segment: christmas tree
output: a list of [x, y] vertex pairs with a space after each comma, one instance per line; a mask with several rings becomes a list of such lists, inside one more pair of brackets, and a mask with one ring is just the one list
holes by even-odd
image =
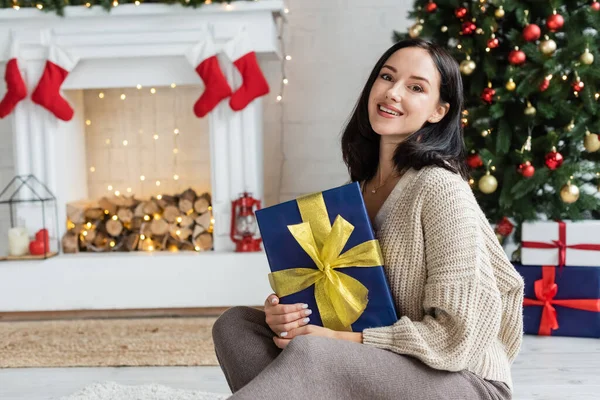
[[409, 16], [417, 21], [405, 32], [394, 32], [394, 40], [410, 37], [422, 37], [446, 47], [460, 64], [465, 90], [465, 107], [462, 121], [472, 178], [470, 182], [480, 205], [492, 223], [496, 223], [508, 216], [520, 226], [523, 221], [542, 219], [579, 219], [600, 218], [600, 140], [599, 98], [600, 82], [600, 1], [480, 0], [470, 1], [448, 0], [417, 0]]

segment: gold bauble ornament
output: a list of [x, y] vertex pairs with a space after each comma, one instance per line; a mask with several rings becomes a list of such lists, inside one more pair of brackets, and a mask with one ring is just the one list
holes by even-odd
[[408, 32], [410, 37], [413, 38], [414, 38], [418, 37], [423, 29], [423, 25], [419, 24], [421, 23], [416, 23], [410, 27]]
[[524, 110], [524, 114], [528, 116], [535, 116], [536, 112], [537, 112], [536, 108], [532, 106], [532, 105], [528, 100], [528, 103], [526, 109]]
[[486, 137], [490, 134], [490, 130], [488, 129], [486, 130], [481, 131], [481, 135], [482, 137]]
[[598, 134], [592, 133], [588, 131], [586, 131], [586, 135], [584, 139], [584, 145], [585, 149], [589, 152], [596, 152], [596, 151], [600, 150], [600, 140]]
[[561, 188], [560, 195], [562, 201], [568, 204], [571, 204], [577, 201], [579, 197], [580, 192], [578, 187], [569, 181]]
[[573, 130], [575, 127], [574, 120], [571, 120], [569, 124], [566, 126], [566, 130], [569, 132]]
[[580, 56], [580, 60], [583, 64], [590, 65], [594, 62], [594, 57], [592, 53], [591, 54], [588, 48], [586, 48], [584, 53]]
[[471, 75], [476, 68], [476, 63], [472, 60], [469, 57], [461, 62], [459, 67], [460, 71], [463, 75]]
[[441, 32], [443, 32], [443, 33], [447, 32], [448, 28], [448, 27], [444, 25], [444, 26], [441, 27]]
[[557, 47], [555, 40], [549, 39], [546, 35], [546, 39], [540, 42], [539, 46], [538, 46], [540, 51], [545, 55], [549, 55], [553, 54]]
[[499, 8], [495, 10], [494, 14], [496, 18], [500, 19], [504, 17], [505, 16], [505, 12], [502, 6], [499, 6]]
[[509, 91], [514, 91], [516, 87], [516, 85], [512, 78], [510, 78], [508, 82], [505, 84], [505, 88]]
[[496, 178], [487, 171], [485, 175], [479, 180], [478, 186], [481, 192], [485, 193], [486, 194], [490, 194], [496, 191], [498, 184], [498, 182]]

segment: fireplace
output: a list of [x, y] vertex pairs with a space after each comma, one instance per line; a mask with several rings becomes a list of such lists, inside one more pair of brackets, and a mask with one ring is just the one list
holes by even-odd
[[[144, 253], [64, 254], [47, 261], [5, 262], [0, 267], [0, 311], [136, 308], [207, 307], [241, 304], [261, 304], [269, 290], [267, 277], [268, 267], [264, 252], [246, 254], [234, 253], [229, 234], [231, 202], [246, 190], [259, 199], [263, 198], [262, 133], [262, 99], [255, 100], [242, 111], [233, 112], [225, 100], [203, 119], [191, 118], [193, 102], [203, 92], [202, 82], [183, 54], [209, 30], [219, 47], [235, 35], [242, 26], [246, 29], [259, 59], [278, 59], [279, 50], [276, 19], [283, 14], [284, 2], [276, 0], [205, 6], [195, 10], [159, 4], [123, 5], [107, 13], [99, 8], [67, 7], [63, 18], [42, 13], [34, 9], [0, 10], [1, 25], [12, 30], [21, 44], [20, 63], [28, 88], [34, 88], [44, 67], [47, 36], [80, 60], [61, 88], [76, 112], [69, 122], [60, 121], [28, 98], [18, 105], [13, 116], [15, 174], [32, 174], [44, 181], [57, 197], [59, 238], [68, 231], [67, 205], [100, 197], [136, 195], [141, 198], [180, 192], [192, 186], [198, 194], [209, 193], [211, 199], [213, 252]], [[240, 85], [240, 77], [231, 63], [221, 62], [222, 71], [234, 88]], [[136, 103], [145, 104], [140, 112], [130, 115]], [[129, 124], [125, 129], [117, 124]]]

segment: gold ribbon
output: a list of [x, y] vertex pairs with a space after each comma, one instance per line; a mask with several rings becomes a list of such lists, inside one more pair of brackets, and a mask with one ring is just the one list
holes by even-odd
[[288, 228], [295, 239], [314, 262], [318, 268], [295, 268], [278, 271], [269, 274], [269, 281], [276, 294], [281, 297], [296, 293], [314, 284], [317, 306], [324, 326], [337, 331], [351, 331], [351, 324], [357, 320], [366, 308], [368, 301], [368, 290], [362, 283], [346, 274], [337, 271], [337, 269], [352, 267], [375, 267], [384, 264], [378, 240], [371, 240], [360, 244], [340, 255], [355, 227], [338, 214], [332, 227], [322, 193], [316, 193], [296, 199], [303, 222], [295, 225], [289, 225]]

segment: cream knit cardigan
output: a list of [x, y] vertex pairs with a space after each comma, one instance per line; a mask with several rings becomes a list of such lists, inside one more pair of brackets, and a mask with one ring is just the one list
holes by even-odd
[[522, 339], [522, 309], [524, 282], [508, 259], [467, 183], [459, 176], [442, 168], [429, 166], [418, 171], [411, 169], [404, 174], [376, 216], [374, 226], [383, 253], [386, 273], [400, 319], [392, 326], [364, 329], [362, 343], [398, 353], [415, 357], [432, 368], [450, 371], [468, 370], [485, 379], [504, 382], [512, 389], [510, 366], [520, 350]]

